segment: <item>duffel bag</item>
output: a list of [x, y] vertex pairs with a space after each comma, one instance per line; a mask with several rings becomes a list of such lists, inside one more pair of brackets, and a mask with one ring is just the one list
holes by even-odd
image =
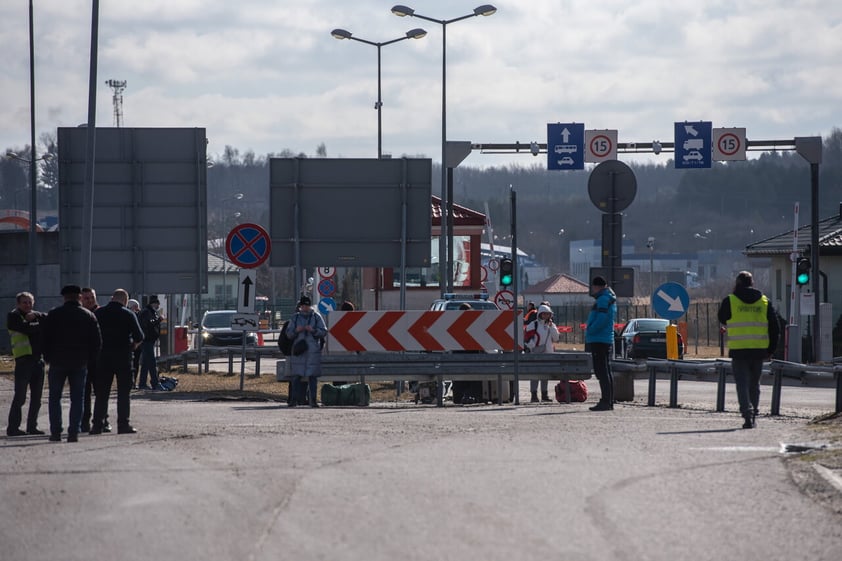
[[561, 403], [565, 403], [568, 402], [568, 394], [570, 397], [569, 402], [583, 402], [587, 400], [588, 393], [587, 386], [583, 380], [572, 380], [559, 382], [555, 387], [555, 392], [556, 400]]

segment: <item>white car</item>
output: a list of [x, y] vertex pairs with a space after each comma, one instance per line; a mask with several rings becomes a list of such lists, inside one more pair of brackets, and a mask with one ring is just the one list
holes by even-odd
[[699, 161], [703, 161], [704, 159], [703, 155], [697, 150], [691, 150], [686, 154], [682, 157], [685, 162], [694, 160]]
[[558, 160], [558, 164], [564, 166], [571, 166], [575, 163], [572, 157], [567, 156]]

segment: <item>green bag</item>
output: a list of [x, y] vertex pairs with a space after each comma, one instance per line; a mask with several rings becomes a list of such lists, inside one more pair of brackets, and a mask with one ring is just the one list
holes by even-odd
[[368, 406], [370, 402], [370, 386], [367, 384], [348, 384], [340, 386], [335, 386], [328, 384], [323, 385], [321, 389], [321, 403], [325, 406], [355, 406], [359, 405]]

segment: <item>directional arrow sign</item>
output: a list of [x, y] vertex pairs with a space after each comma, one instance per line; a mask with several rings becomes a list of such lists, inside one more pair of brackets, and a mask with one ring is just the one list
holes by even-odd
[[673, 320], [678, 319], [686, 313], [689, 307], [689, 296], [686, 290], [682, 285], [672, 282], [661, 284], [655, 291], [652, 296], [652, 307], [656, 314], [664, 319]]
[[243, 314], [253, 314], [255, 311], [255, 300], [256, 292], [255, 279], [256, 272], [252, 269], [240, 269], [239, 274], [238, 295], [237, 312]]

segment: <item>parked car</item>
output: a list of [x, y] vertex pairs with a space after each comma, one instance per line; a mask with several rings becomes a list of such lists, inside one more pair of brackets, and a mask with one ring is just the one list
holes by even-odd
[[[617, 334], [615, 338], [616, 353], [622, 358], [632, 359], [667, 358], [667, 347], [666, 328], [670, 324], [669, 320], [658, 318], [637, 318], [629, 320]], [[684, 358], [684, 341], [678, 332], [678, 358]]]
[[437, 299], [433, 301], [430, 309], [434, 311], [458, 310], [463, 303], [467, 303], [475, 310], [497, 310], [499, 309], [494, 302], [487, 299], [487, 294], [463, 295], [465, 294], [453, 294], [447, 293], [443, 299]]
[[[231, 322], [232, 318], [237, 312], [234, 310], [217, 310], [205, 312], [198, 328], [202, 346], [229, 346], [242, 345], [242, 337], [243, 331], [231, 329]], [[256, 336], [255, 332], [246, 332], [246, 344], [253, 347], [256, 343]], [[198, 345], [198, 341], [194, 341], [194, 347]]]

